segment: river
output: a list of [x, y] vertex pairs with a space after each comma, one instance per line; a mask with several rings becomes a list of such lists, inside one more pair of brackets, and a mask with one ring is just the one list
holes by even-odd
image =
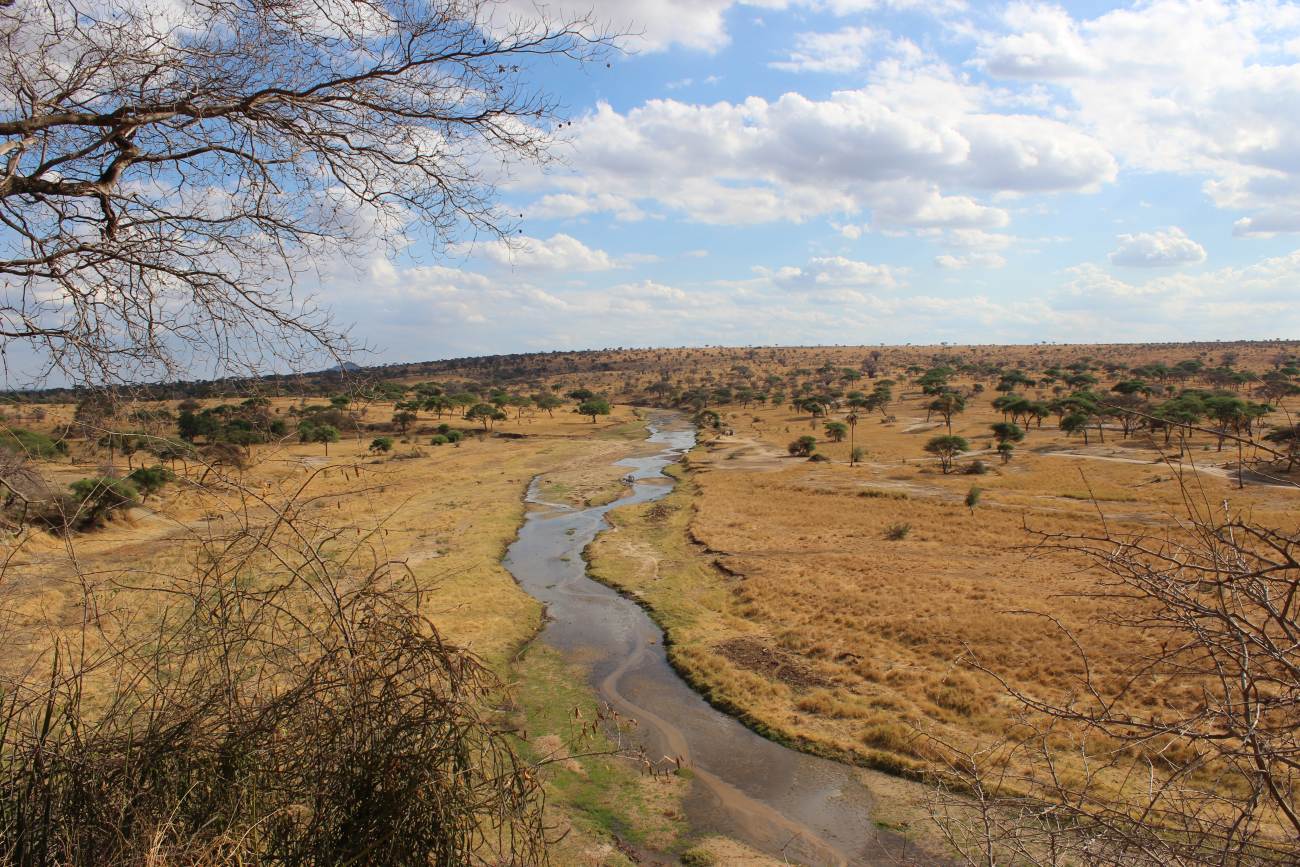
[[589, 668], [591, 683], [601, 698], [621, 714], [637, 719], [637, 737], [650, 757], [680, 756], [691, 770], [691, 786], [685, 802], [686, 818], [694, 834], [725, 834], [773, 856], [806, 865], [897, 864], [904, 840], [871, 824], [871, 796], [852, 767], [792, 750], [763, 737], [711, 706], [675, 673], [667, 660], [661, 631], [636, 603], [588, 577], [582, 551], [608, 524], [604, 517], [611, 509], [661, 499], [671, 491], [671, 479], [661, 472], [695, 444], [695, 430], [679, 412], [655, 411], [650, 415], [648, 443], [662, 447], [656, 454], [622, 460], [634, 481], [629, 494], [610, 504], [580, 509], [540, 501], [535, 480], [529, 490], [530, 512], [503, 562], [523, 588], [546, 605], [550, 619], [539, 639]]

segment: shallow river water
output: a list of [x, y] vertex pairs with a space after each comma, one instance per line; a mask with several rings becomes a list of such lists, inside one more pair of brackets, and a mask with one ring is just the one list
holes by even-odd
[[636, 736], [650, 757], [681, 756], [694, 774], [685, 806], [688, 824], [698, 834], [724, 834], [791, 863], [816, 865], [896, 863], [903, 840], [877, 830], [870, 820], [871, 797], [852, 767], [792, 750], [766, 739], [711, 706], [678, 676], [666, 660], [662, 632], [637, 604], [587, 577], [582, 551], [607, 525], [604, 515], [611, 509], [660, 499], [671, 491], [671, 479], [660, 472], [695, 444], [695, 429], [678, 413], [658, 412], [651, 414], [648, 442], [663, 447], [657, 454], [620, 461], [635, 481], [629, 494], [613, 503], [579, 510], [539, 501], [536, 479], [529, 491], [530, 512], [503, 562], [525, 590], [546, 604], [550, 620], [539, 639], [590, 668], [592, 684], [602, 699], [621, 714], [637, 719]]

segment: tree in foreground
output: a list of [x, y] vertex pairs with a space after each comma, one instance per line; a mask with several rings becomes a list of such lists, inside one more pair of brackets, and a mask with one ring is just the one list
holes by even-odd
[[[1132, 634], [1133, 657], [1121, 671], [1092, 657], [1089, 635], [1072, 633], [1049, 613], [1025, 613], [1058, 630], [1079, 656], [1057, 694], [1030, 693], [1003, 678], [997, 659], [977, 659], [974, 666], [994, 677], [1025, 710], [1018, 727], [998, 740], [973, 748], [950, 743], [936, 730], [920, 734], [944, 763], [931, 813], [965, 864], [1075, 865], [1288, 865], [1300, 863], [1300, 669], [1295, 656], [1300, 630], [1300, 538], [1293, 529], [1273, 529], [1225, 503], [1211, 503], [1184, 485], [1185, 517], [1164, 529], [1123, 531], [1105, 524], [1096, 531], [1041, 535], [1037, 551], [1093, 567], [1101, 577], [1083, 594], [1106, 612], [1110, 626]], [[1146, 697], [1152, 684], [1164, 685], [1169, 700], [1152, 703]]]
[[830, 421], [823, 426], [828, 439], [834, 442], [843, 442], [849, 431], [849, 427], [846, 423], [837, 421]]
[[495, 0], [449, 0], [241, 3], [189, 0], [160, 10], [127, 0], [87, 4], [19, 0], [2, 5], [0, 91], [15, 96], [0, 109], [0, 253], [0, 337], [30, 349], [44, 364], [76, 381], [98, 383], [192, 375], [189, 364], [209, 358], [216, 373], [255, 372], [268, 357], [296, 366], [308, 354], [342, 357], [351, 347], [346, 332], [294, 288], [294, 275], [323, 256], [368, 252], [375, 239], [387, 239], [393, 253], [418, 231], [439, 245], [468, 229], [506, 236], [512, 228], [483, 170], [490, 163], [543, 160], [556, 104], [524, 78], [542, 57], [591, 58], [609, 44], [586, 20], [515, 19]]
[[[496, 202], [491, 181], [502, 165], [543, 162], [555, 124], [554, 101], [526, 80], [550, 58], [587, 59], [609, 44], [582, 19], [524, 21], [496, 0], [299, 0], [168, 3], [0, 0], [0, 284], [0, 337], [7, 350], [81, 386], [181, 379], [337, 364], [353, 347], [345, 332], [295, 284], [313, 263], [331, 264], [420, 242], [435, 249], [466, 233], [508, 237], [514, 226]], [[533, 864], [546, 860], [540, 774], [513, 751], [494, 708], [503, 687], [474, 656], [445, 642], [424, 616], [423, 588], [383, 554], [382, 527], [332, 526], [307, 481], [280, 497], [242, 484], [243, 451], [193, 430], [207, 442], [187, 452], [221, 493], [206, 501], [222, 520], [184, 539], [175, 574], [72, 575], [84, 592], [80, 621], [26, 670], [7, 665], [0, 679], [0, 862], [27, 864]], [[102, 479], [81, 487], [89, 510], [130, 498], [127, 482]], [[122, 604], [127, 591], [148, 593], [150, 619]], [[337, 427], [312, 423], [307, 441], [336, 441]], [[25, 469], [0, 467], [6, 485]]]
[[962, 453], [969, 450], [969, 444], [963, 437], [952, 435], [945, 435], [932, 438], [925, 445], [925, 451], [938, 457], [944, 474], [949, 473], [956, 457]]

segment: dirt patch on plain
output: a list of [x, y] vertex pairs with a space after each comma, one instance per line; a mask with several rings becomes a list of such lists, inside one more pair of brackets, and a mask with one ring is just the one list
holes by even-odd
[[739, 667], [779, 680], [793, 687], [803, 689], [829, 686], [832, 682], [827, 678], [814, 671], [796, 657], [755, 638], [737, 637], [715, 645], [718, 653]]

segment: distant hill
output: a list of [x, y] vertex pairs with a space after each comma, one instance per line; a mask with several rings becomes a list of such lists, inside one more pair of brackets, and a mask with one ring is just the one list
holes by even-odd
[[360, 365], [347, 361], [346, 361], [320, 372], [324, 373], [338, 373], [342, 372], [353, 373], [362, 371], [364, 368]]

